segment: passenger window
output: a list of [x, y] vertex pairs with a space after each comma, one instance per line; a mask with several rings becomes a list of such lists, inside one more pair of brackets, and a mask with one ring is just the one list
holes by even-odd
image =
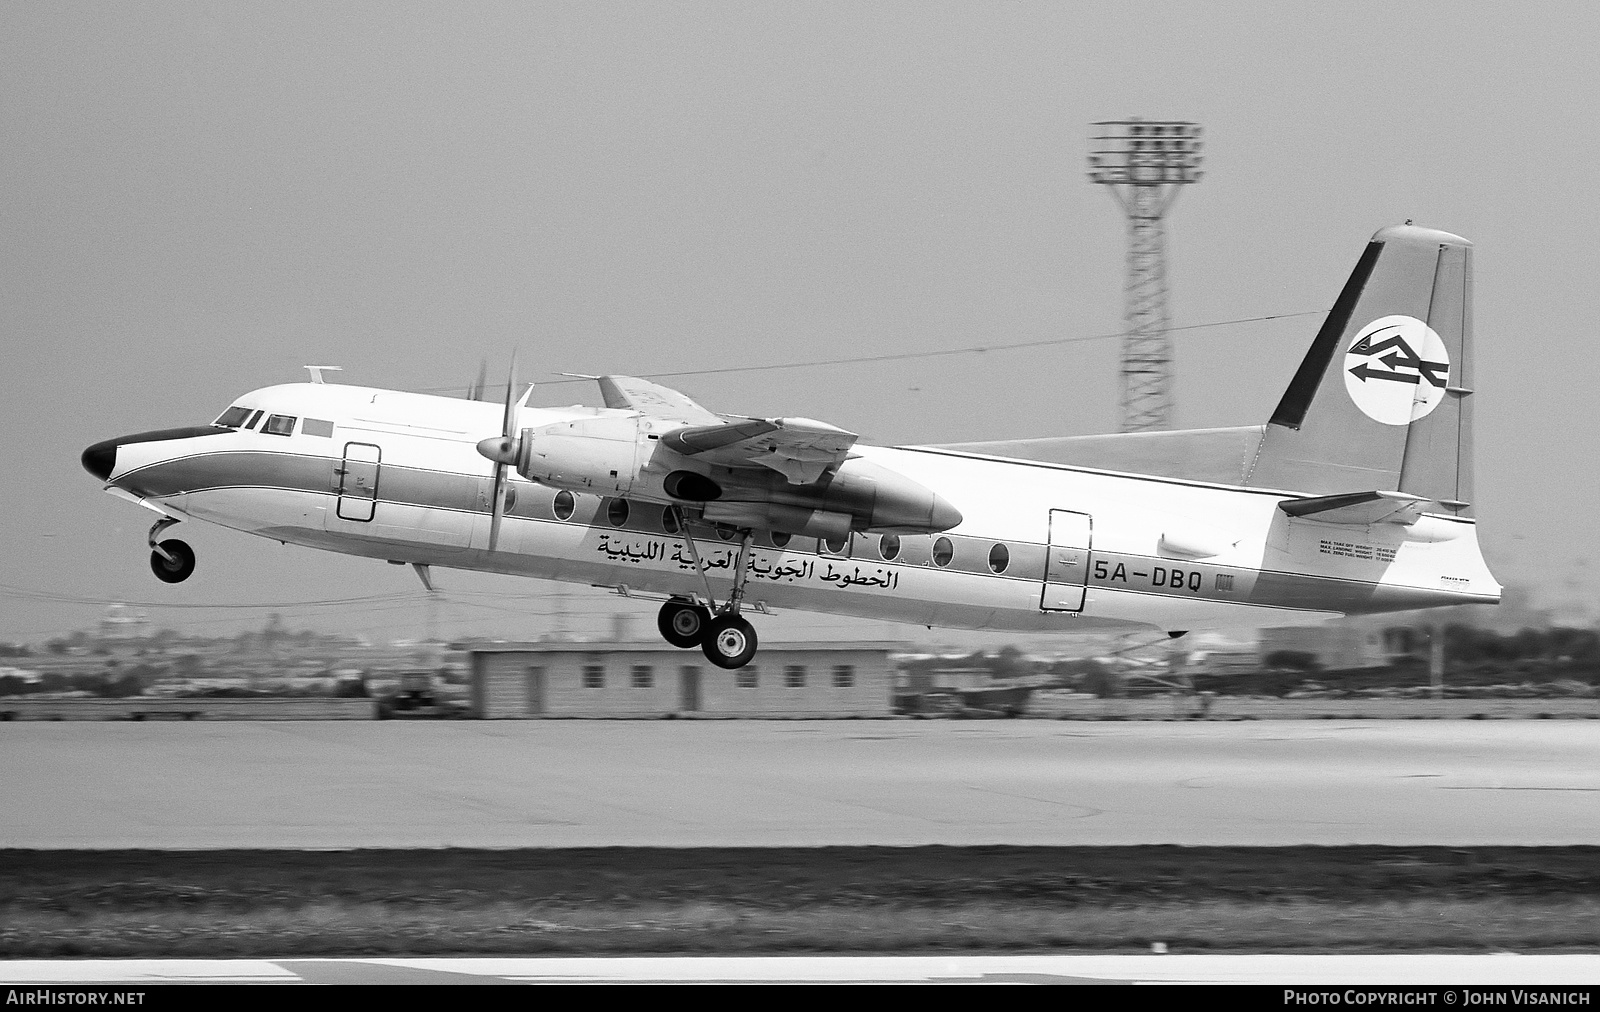
[[296, 416], [272, 415], [268, 419], [262, 430], [265, 434], [288, 436], [292, 434], [297, 420]]
[[782, 550], [791, 542], [791, 535], [784, 532], [774, 531], [769, 533], [769, 539], [773, 547]]
[[948, 567], [953, 560], [954, 551], [952, 542], [947, 537], [940, 537], [934, 542], [932, 557], [934, 564], [939, 567]]
[[892, 561], [897, 558], [900, 552], [900, 540], [898, 536], [891, 534], [884, 534], [880, 540], [880, 555], [886, 561]]
[[310, 436], [329, 437], [333, 435], [334, 423], [331, 421], [307, 417], [302, 423], [301, 428], [302, 433]]
[[629, 517], [630, 509], [628, 501], [624, 499], [611, 499], [607, 506], [607, 518], [611, 525], [619, 528], [626, 524]]
[[669, 535], [677, 535], [681, 529], [681, 524], [677, 508], [673, 506], [668, 506], [663, 509], [662, 516], [662, 530]]
[[250, 409], [238, 406], [233, 406], [226, 410], [213, 424], [217, 426], [237, 429], [241, 427], [250, 414]]
[[994, 574], [1003, 574], [1009, 566], [1009, 551], [1005, 545], [997, 543], [991, 548], [988, 559], [988, 566]]
[[555, 496], [553, 502], [553, 512], [557, 519], [564, 521], [570, 520], [575, 512], [575, 498], [571, 492], [562, 489]]
[[850, 545], [850, 534], [843, 537], [835, 539], [819, 540], [819, 548], [825, 553], [840, 556], [848, 556]]

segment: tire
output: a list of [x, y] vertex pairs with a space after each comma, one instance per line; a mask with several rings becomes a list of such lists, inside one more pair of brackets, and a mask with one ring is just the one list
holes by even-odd
[[702, 651], [710, 662], [725, 669], [737, 669], [749, 663], [757, 651], [757, 636], [752, 626], [739, 615], [722, 615], [711, 620], [702, 643]]
[[170, 562], [158, 552], [152, 551], [150, 559], [151, 569], [156, 577], [166, 583], [173, 584], [182, 582], [191, 576], [196, 566], [196, 557], [190, 546], [182, 540], [169, 540], [160, 543], [160, 547], [174, 558]]
[[664, 603], [658, 614], [658, 630], [663, 638], [672, 646], [686, 649], [701, 645], [711, 619], [709, 611], [701, 606], [675, 600]]

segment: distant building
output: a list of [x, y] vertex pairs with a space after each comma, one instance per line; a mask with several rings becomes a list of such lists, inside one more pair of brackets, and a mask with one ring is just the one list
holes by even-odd
[[132, 609], [122, 604], [113, 604], [108, 607], [104, 617], [99, 621], [98, 637], [101, 645], [113, 645], [149, 639], [151, 635], [150, 621], [145, 611]]
[[1276, 653], [1288, 652], [1309, 654], [1314, 657], [1319, 667], [1325, 670], [1351, 670], [1385, 666], [1390, 663], [1393, 645], [1382, 630], [1363, 623], [1330, 622], [1319, 626], [1271, 628], [1261, 630], [1258, 649], [1262, 662]]
[[887, 643], [830, 643], [763, 646], [754, 663], [733, 671], [712, 665], [698, 651], [680, 650], [658, 642], [534, 642], [465, 645], [470, 657], [472, 711], [483, 719], [589, 717], [777, 717], [800, 718], [881, 717], [890, 715], [894, 666], [889, 657], [900, 645]]

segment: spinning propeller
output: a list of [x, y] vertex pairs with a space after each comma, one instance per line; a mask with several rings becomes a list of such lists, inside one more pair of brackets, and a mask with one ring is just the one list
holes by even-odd
[[532, 383], [519, 400], [514, 400], [517, 387], [515, 351], [513, 353], [507, 382], [501, 436], [485, 438], [476, 445], [480, 454], [494, 463], [493, 484], [491, 499], [491, 523], [488, 546], [490, 552], [495, 551], [506, 506], [507, 468], [516, 466], [520, 454], [521, 442], [516, 429], [517, 412], [525, 404], [533, 389]]

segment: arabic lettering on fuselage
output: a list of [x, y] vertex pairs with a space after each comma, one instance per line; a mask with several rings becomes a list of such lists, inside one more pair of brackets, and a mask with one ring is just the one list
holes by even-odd
[[836, 570], [833, 563], [829, 561], [826, 572], [820, 577], [823, 581], [833, 583], [841, 587], [850, 586], [862, 586], [892, 589], [898, 584], [898, 573], [883, 567], [873, 567], [871, 575], [864, 574], [859, 564], [847, 570]]
[[597, 548], [611, 560], [636, 564], [646, 561], [652, 561], [662, 558], [665, 553], [665, 545], [656, 539], [615, 539], [608, 533], [602, 533]]
[[[816, 559], [785, 554], [773, 554], [758, 549], [751, 555], [750, 576], [757, 579], [786, 582], [802, 581], [817, 577], [822, 581], [840, 587], [867, 587], [893, 590], [898, 584], [898, 572], [886, 567], [871, 567], [865, 571], [859, 564], [845, 569], [828, 560], [823, 574], [818, 575]], [[610, 561], [635, 565], [654, 562], [670, 563], [682, 570], [692, 572], [695, 567], [694, 559], [683, 541], [639, 536], [620, 536], [602, 531], [595, 548]], [[708, 550], [700, 548], [700, 561], [705, 570], [731, 570], [737, 561], [737, 548], [721, 547]]]

